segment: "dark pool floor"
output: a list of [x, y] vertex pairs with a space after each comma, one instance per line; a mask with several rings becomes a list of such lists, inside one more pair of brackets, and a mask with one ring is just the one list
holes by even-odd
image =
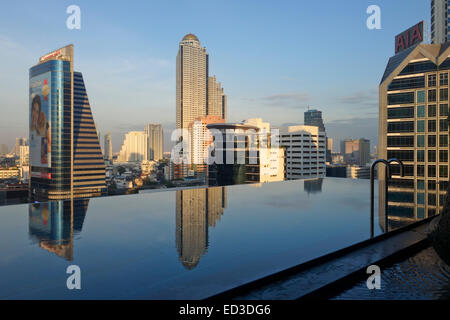
[[362, 280], [352, 287], [344, 291], [332, 299], [340, 300], [353, 300], [357, 299], [364, 300], [377, 300], [381, 299], [394, 300], [427, 300], [450, 299], [450, 267], [443, 261], [439, 257], [432, 247], [428, 247], [420, 252], [404, 261], [396, 263], [382, 270], [381, 279], [381, 289], [377, 290], [368, 290], [366, 283], [366, 279]]

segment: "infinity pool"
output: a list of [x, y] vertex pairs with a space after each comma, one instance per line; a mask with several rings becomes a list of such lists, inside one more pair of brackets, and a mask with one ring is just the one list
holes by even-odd
[[[253, 185], [177, 190], [124, 196], [24, 205], [0, 207], [0, 299], [199, 299], [213, 295], [345, 247], [370, 237], [369, 180], [327, 179], [302, 180]], [[66, 268], [75, 264], [81, 268], [81, 290], [68, 290]], [[382, 232], [376, 220], [375, 236]]]

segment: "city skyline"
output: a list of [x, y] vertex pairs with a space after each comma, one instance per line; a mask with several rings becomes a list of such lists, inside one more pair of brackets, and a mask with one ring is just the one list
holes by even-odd
[[[159, 33], [147, 28], [169, 14], [177, 17], [185, 10], [198, 16], [201, 4], [181, 5], [171, 11], [165, 4], [152, 4], [152, 20], [148, 23], [137, 13], [136, 19], [126, 15], [118, 20], [119, 10], [114, 3], [104, 6], [81, 1], [79, 5], [83, 13], [82, 30], [72, 31], [65, 28], [65, 3], [39, 7], [32, 5], [18, 17], [24, 24], [17, 29], [17, 21], [5, 16], [0, 20], [5, 29], [11, 29], [7, 36], [0, 31], [1, 67], [6, 71], [0, 78], [0, 113], [10, 106], [17, 110], [26, 110], [26, 101], [23, 96], [26, 79], [23, 66], [28, 66], [33, 57], [50, 48], [73, 42], [77, 48], [77, 63], [85, 72], [85, 80], [90, 89], [91, 102], [94, 106], [99, 132], [112, 132], [113, 150], [117, 152], [125, 133], [140, 128], [149, 122], [162, 124], [166, 134], [165, 141], [170, 142], [167, 136], [174, 129], [173, 114], [175, 107], [175, 63], [176, 47], [181, 37], [190, 32], [196, 34], [214, 57], [209, 74], [217, 74], [226, 89], [231, 123], [254, 117], [264, 118], [276, 126], [302, 123], [303, 113], [309, 105], [322, 111], [329, 136], [336, 140], [363, 136], [376, 142], [377, 130], [377, 86], [380, 79], [379, 71], [393, 51], [392, 36], [420, 20], [429, 20], [429, 1], [413, 4], [400, 1], [394, 4], [384, 1], [379, 2], [383, 13], [381, 30], [368, 30], [365, 25], [367, 3], [349, 4], [328, 4], [329, 11], [322, 14], [327, 23], [320, 23], [308, 17], [308, 13], [317, 9], [315, 4], [304, 4], [297, 10], [297, 3], [285, 3], [279, 10], [267, 2], [258, 7], [259, 17], [252, 17], [250, 21], [242, 19], [253, 7], [247, 4], [239, 4], [243, 15], [233, 16], [238, 31], [225, 32], [215, 21], [209, 31], [199, 27], [205, 22], [176, 23]], [[10, 149], [18, 136], [26, 136], [26, 120], [19, 117], [13, 121], [0, 120], [4, 142]], [[33, 13], [44, 11], [50, 19], [41, 25], [49, 40], [36, 42], [37, 33], [30, 31], [29, 24], [37, 23]], [[337, 82], [330, 74], [341, 74], [355, 63], [365, 66], [348, 74]], [[236, 3], [221, 5], [223, 20], [235, 13]], [[345, 36], [330, 35], [329, 24], [341, 25]], [[326, 53], [328, 47], [338, 44], [334, 57], [345, 62], [338, 65]], [[263, 17], [270, 17], [279, 24], [269, 27], [262, 24]], [[302, 43], [314, 43], [314, 50], [302, 50]], [[399, 7], [406, 13], [395, 19], [388, 19], [397, 13]], [[282, 20], [280, 14], [290, 8], [293, 13]], [[370, 50], [381, 46], [384, 58]], [[9, 4], [12, 13], [20, 9], [13, 4]], [[131, 111], [123, 118], [124, 106]], [[311, 29], [315, 31], [304, 34], [298, 31]], [[105, 36], [101, 44], [96, 39], [100, 36]], [[291, 31], [285, 25], [293, 25], [295, 30]], [[301, 34], [302, 41], [292, 41]], [[140, 31], [135, 25], [147, 26]], [[148, 4], [141, 3], [142, 9], [147, 8]], [[349, 50], [353, 50], [350, 62]], [[320, 63], [323, 68], [314, 68]], [[214, 18], [206, 15], [208, 21]], [[96, 21], [90, 17], [95, 14]], [[340, 19], [347, 16], [351, 19]], [[166, 143], [166, 151], [170, 145]]]

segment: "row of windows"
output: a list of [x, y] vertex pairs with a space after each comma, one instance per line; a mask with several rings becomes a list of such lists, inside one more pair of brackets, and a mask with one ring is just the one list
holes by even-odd
[[[388, 183], [388, 187], [401, 188], [414, 189], [414, 181], [416, 180], [410, 179], [390, 179]], [[437, 190], [437, 184], [435, 180], [430, 180], [427, 182], [428, 188], [429, 191]], [[446, 191], [448, 187], [448, 181], [440, 181], [439, 184], [440, 191]], [[417, 189], [421, 190], [425, 190], [425, 181], [423, 180], [417, 180]]]
[[[399, 107], [395, 108], [388, 108], [388, 119], [415, 118], [414, 111], [414, 107]], [[417, 106], [417, 118], [424, 118], [426, 114], [430, 117], [436, 117], [436, 105], [429, 105], [427, 108], [428, 112], [425, 111], [425, 106]], [[448, 116], [449, 112], [449, 108], [447, 103], [439, 105], [439, 116]]]
[[[388, 150], [388, 158], [396, 158], [402, 161], [414, 161], [414, 150]], [[448, 150], [427, 150], [427, 158], [428, 162], [436, 162], [437, 158], [437, 153], [439, 156], [439, 162], [448, 163]], [[416, 162], [425, 162], [425, 150], [416, 150]]]
[[[411, 133], [415, 132], [414, 121], [402, 121], [398, 122], [388, 122], [388, 133]], [[444, 132], [448, 131], [448, 119], [439, 119], [439, 131]], [[428, 120], [428, 132], [437, 132], [437, 120]], [[425, 124], [426, 124], [425, 120], [417, 120], [417, 132], [425, 132]]]
[[[448, 165], [438, 165], [440, 166], [432, 165], [427, 165], [427, 177], [437, 177], [437, 175], [441, 178], [448, 178]], [[414, 165], [404, 165], [404, 176], [414, 176]], [[416, 170], [416, 175], [420, 177], [425, 177], [425, 165], [417, 165]], [[391, 169], [393, 175], [400, 175], [400, 166], [398, 165], [392, 165]]]

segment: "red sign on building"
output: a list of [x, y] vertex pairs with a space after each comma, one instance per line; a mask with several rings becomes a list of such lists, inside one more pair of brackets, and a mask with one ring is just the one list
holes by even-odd
[[419, 43], [423, 42], [424, 38], [424, 21], [422, 21], [417, 24], [396, 36], [395, 39], [395, 52], [396, 54], [406, 49]]

